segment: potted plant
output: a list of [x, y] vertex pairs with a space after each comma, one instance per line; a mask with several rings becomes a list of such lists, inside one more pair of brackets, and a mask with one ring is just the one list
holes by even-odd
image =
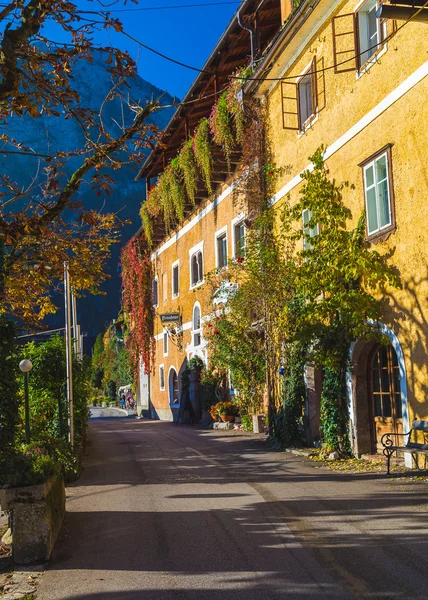
[[225, 402], [220, 402], [215, 405], [210, 409], [210, 413], [215, 421], [218, 415], [223, 422], [229, 422], [234, 421], [235, 417], [239, 415], [239, 407], [234, 403], [230, 401], [223, 401]]

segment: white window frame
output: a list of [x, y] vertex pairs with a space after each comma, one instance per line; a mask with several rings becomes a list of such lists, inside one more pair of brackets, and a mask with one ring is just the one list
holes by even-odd
[[[356, 78], [357, 80], [369, 70], [387, 50], [387, 43], [379, 40], [386, 39], [386, 21], [381, 25], [380, 20], [376, 18], [378, 44], [378, 48], [372, 55], [372, 56], [362, 63], [361, 61], [362, 55], [358, 56], [356, 60], [357, 61]], [[362, 10], [366, 4], [373, 4], [373, 0], [361, 0], [354, 9], [354, 12], [356, 16], [356, 21], [358, 29], [358, 47], [361, 48], [361, 30], [359, 17], [360, 13], [367, 13], [367, 10]], [[378, 0], [375, 0], [375, 10], [379, 9], [379, 4]], [[385, 29], [382, 36], [381, 27], [382, 25]]]
[[[391, 173], [390, 171], [391, 167], [388, 152], [387, 150], [374, 157], [373, 160], [363, 166], [364, 203], [365, 201], [366, 221], [367, 237], [370, 238], [383, 231], [392, 227], [393, 223], [392, 205], [391, 188], [390, 190]], [[384, 156], [386, 159], [386, 176], [388, 195], [388, 200], [389, 222], [381, 227], [379, 227], [375, 230], [369, 232], [369, 220], [367, 200], [367, 193], [369, 189], [375, 188], [376, 198], [376, 203], [377, 221], [379, 225], [379, 209], [378, 182], [376, 179], [376, 162]], [[374, 182], [372, 186], [367, 187], [366, 182], [366, 171], [371, 167], [373, 168]]]
[[[165, 369], [164, 364], [160, 364], [159, 367], [159, 388], [161, 391], [165, 391]], [[163, 371], [163, 385], [162, 387], [162, 382], [161, 371]]]
[[[199, 348], [203, 345], [202, 330], [202, 314], [200, 302], [196, 301], [193, 306], [192, 312], [191, 331], [191, 344], [192, 348]], [[194, 329], [194, 313], [197, 306], [199, 309], [200, 326], [198, 329]], [[195, 335], [199, 335], [199, 344], [195, 345]]]
[[[168, 376], [168, 394], [169, 398], [168, 398], [170, 406], [171, 407], [175, 407], [175, 408], [179, 407], [180, 403], [180, 391], [179, 372], [173, 365], [169, 367]], [[173, 400], [173, 389], [171, 383], [171, 371], [175, 371], [176, 375], [177, 375], [178, 389], [178, 402], [174, 403]]]
[[157, 296], [157, 303], [154, 303], [153, 301], [153, 307], [158, 307], [159, 305], [159, 279], [157, 275], [156, 276], [152, 278], [152, 302], [153, 300], [153, 286], [154, 282], [156, 282]]
[[[189, 262], [190, 284], [190, 291], [204, 284], [205, 280], [204, 279], [204, 240], [203, 240], [189, 250]], [[201, 280], [194, 284], [192, 284], [192, 258], [197, 252], [201, 252], [202, 256], [202, 280]]]
[[[236, 217], [231, 221], [232, 235], [232, 258], [235, 259], [237, 258], [236, 253], [236, 244], [235, 227], [239, 225], [244, 222], [245, 218], [245, 213], [242, 213]], [[246, 246], [246, 228], [244, 223], [244, 250]]]
[[[312, 220], [312, 211], [309, 209], [304, 209], [302, 212], [302, 223], [303, 233], [307, 235], [311, 238], [316, 237], [319, 233], [319, 224], [316, 225], [316, 227], [312, 228], [305, 226], [305, 221], [304, 217], [305, 213], [310, 214], [308, 221]], [[303, 248], [305, 251], [311, 249], [311, 243], [307, 238], [303, 237]]]
[[[171, 271], [171, 295], [172, 299], [178, 298], [180, 294], [180, 261], [178, 260], [173, 263], [172, 262]], [[177, 267], [178, 269], [178, 292], [174, 294], [174, 268]]]
[[[229, 254], [228, 243], [228, 230], [227, 225], [215, 232], [215, 260], [217, 269], [226, 269], [228, 265], [228, 258]], [[226, 265], [222, 266], [219, 265], [219, 261], [218, 242], [219, 238], [223, 238], [221, 237], [225, 236], [226, 242]]]
[[[301, 121], [300, 116], [300, 109], [298, 116], [298, 123], [299, 127], [298, 132], [298, 138], [305, 134], [307, 130], [311, 128], [314, 123], [318, 120], [319, 116], [318, 101], [314, 111], [305, 122], [301, 124], [302, 126], [301, 128], [300, 125]], [[296, 82], [297, 86], [296, 92], [297, 96], [298, 110], [300, 106], [299, 95], [299, 85], [300, 83], [312, 69], [312, 59], [305, 68]], [[313, 96], [313, 90], [311, 90], [311, 96]], [[312, 77], [311, 79], [311, 86], [312, 84]]]
[[[168, 356], [169, 344], [168, 334], [168, 330], [164, 328], [163, 332], [162, 341], [163, 355], [164, 357]], [[166, 347], [166, 352], [165, 350]]]

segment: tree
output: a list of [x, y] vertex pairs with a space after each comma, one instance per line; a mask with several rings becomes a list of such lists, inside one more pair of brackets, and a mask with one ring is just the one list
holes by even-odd
[[277, 383], [277, 373], [282, 363], [284, 345], [289, 339], [288, 305], [294, 297], [294, 278], [293, 241], [284, 235], [285, 222], [279, 227], [275, 227], [275, 216], [272, 210], [265, 209], [248, 230], [245, 255], [231, 262], [227, 271], [210, 274], [211, 299], [216, 306], [221, 306], [216, 318], [205, 327], [204, 335], [209, 341], [211, 363], [224, 370], [230, 369], [233, 385], [238, 390], [241, 409], [250, 413], [261, 409], [264, 391], [268, 396], [269, 426], [272, 433], [273, 421], [280, 395]]
[[[350, 344], [357, 339], [381, 338], [375, 325], [382, 315], [382, 304], [378, 292], [384, 292], [386, 286], [399, 286], [399, 280], [388, 266], [385, 259], [365, 242], [365, 215], [362, 214], [355, 228], [348, 228], [352, 215], [342, 202], [342, 191], [347, 184], [338, 185], [328, 177], [328, 171], [323, 160], [323, 149], [319, 148], [310, 159], [314, 167], [313, 171], [306, 171], [301, 175], [304, 181], [299, 202], [290, 209], [288, 219], [300, 225], [291, 235], [292, 240], [302, 239], [305, 243], [295, 270], [296, 301], [293, 307], [294, 338], [308, 348], [308, 358], [314, 360], [325, 372], [321, 403], [321, 422], [324, 440], [330, 450], [348, 450], [346, 390], [346, 373], [348, 366], [348, 355]], [[301, 225], [302, 214], [306, 209], [311, 217], [302, 231]], [[310, 230], [318, 232], [312, 237]]]
[[[152, 148], [156, 135], [153, 125], [146, 124], [148, 117], [159, 108], [159, 101], [151, 101], [145, 107], [126, 99], [126, 80], [134, 76], [136, 65], [128, 54], [112, 47], [97, 49], [106, 53], [112, 84], [110, 91], [97, 111], [91, 110], [82, 103], [73, 85], [73, 72], [82, 61], [91, 62], [93, 50], [92, 40], [97, 27], [122, 31], [122, 24], [107, 11], [97, 11], [89, 15], [79, 11], [76, 4], [55, 0], [14, 0], [0, 9], [0, 88], [1, 156], [5, 157], [6, 165], [18, 155], [27, 155], [35, 164], [31, 183], [26, 186], [4, 174], [0, 176], [0, 310], [30, 322], [40, 320], [55, 309], [50, 296], [62, 277], [64, 260], [68, 261], [74, 289], [96, 292], [104, 278], [103, 265], [112, 243], [118, 240], [119, 219], [112, 213], [103, 214], [81, 204], [78, 193], [83, 185], [89, 185], [96, 195], [108, 197], [115, 181], [109, 171], [119, 169], [124, 161], [142, 162], [145, 148]], [[10, 118], [39, 118], [43, 113], [55, 118], [75, 119], [84, 134], [85, 145], [63, 152], [50, 151], [48, 140], [45, 154], [37, 155], [24, 139], [13, 139], [7, 131]], [[114, 137], [106, 125], [105, 108], [114, 98], [121, 98], [134, 118], [122, 125], [119, 134]], [[46, 37], [44, 28], [49, 21], [51, 31], [56, 29], [68, 43], [59, 43]]]

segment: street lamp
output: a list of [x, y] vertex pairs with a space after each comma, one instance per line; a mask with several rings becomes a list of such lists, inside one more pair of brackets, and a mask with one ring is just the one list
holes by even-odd
[[29, 408], [29, 394], [28, 375], [31, 370], [33, 366], [31, 361], [27, 359], [23, 359], [19, 364], [20, 369], [24, 374], [24, 396], [25, 418], [25, 434], [26, 444], [30, 444], [30, 431]]

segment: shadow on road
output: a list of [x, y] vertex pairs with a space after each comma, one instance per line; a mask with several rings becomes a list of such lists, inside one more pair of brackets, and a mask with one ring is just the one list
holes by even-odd
[[[223, 437], [213, 432], [180, 428], [164, 423], [120, 421], [120, 427], [110, 422], [91, 425], [94, 434], [83, 477], [73, 484], [66, 522], [56, 547], [51, 568], [60, 582], [61, 574], [84, 573], [90, 583], [88, 588], [77, 593], [60, 596], [62, 600], [120, 600], [148, 599], [225, 600], [273, 598], [403, 598], [415, 600], [427, 598], [428, 548], [428, 501], [426, 484], [392, 482], [383, 475], [336, 473], [322, 469], [301, 458], [267, 450], [262, 441], [246, 436]], [[123, 587], [114, 592], [117, 577]], [[133, 581], [127, 590], [128, 578]]]

